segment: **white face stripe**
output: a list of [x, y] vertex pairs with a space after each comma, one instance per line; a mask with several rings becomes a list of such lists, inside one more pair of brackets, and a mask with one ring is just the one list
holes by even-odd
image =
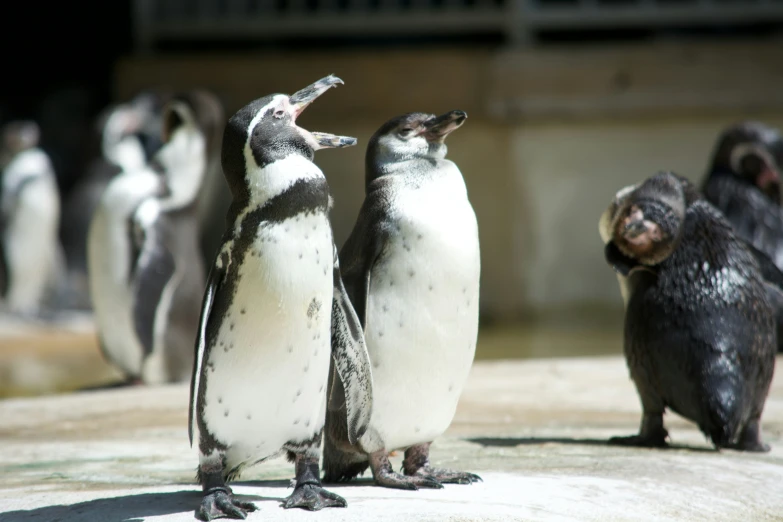
[[281, 94], [273, 97], [273, 99], [259, 110], [251, 121], [247, 128], [247, 137], [244, 149], [245, 164], [246, 166], [245, 177], [247, 177], [248, 166], [258, 169], [259, 167], [252, 152], [250, 145], [250, 140], [254, 128], [263, 117], [267, 110], [275, 106], [283, 100], [287, 98], [287, 96]]
[[730, 156], [730, 167], [735, 173], [740, 174], [741, 172], [741, 162], [744, 157], [750, 154], [754, 154], [760, 157], [769, 165], [776, 165], [776, 161], [772, 157], [767, 150], [753, 143], [741, 143], [732, 149]]

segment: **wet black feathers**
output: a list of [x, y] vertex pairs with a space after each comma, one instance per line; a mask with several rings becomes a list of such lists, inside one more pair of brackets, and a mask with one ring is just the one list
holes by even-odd
[[641, 396], [658, 396], [665, 406], [696, 422], [704, 433], [718, 446], [725, 446], [733, 441], [750, 418], [761, 413], [773, 372], [776, 337], [773, 311], [758, 264], [752, 253], [735, 237], [731, 227], [715, 208], [700, 200], [687, 209], [682, 241], [672, 254], [657, 266], [657, 277], [646, 273], [634, 273], [630, 279], [632, 291], [626, 314], [625, 333], [625, 353], [632, 376]]

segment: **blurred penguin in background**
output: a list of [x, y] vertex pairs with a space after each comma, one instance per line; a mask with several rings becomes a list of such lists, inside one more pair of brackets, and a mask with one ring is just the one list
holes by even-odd
[[88, 241], [88, 264], [89, 286], [98, 329], [100, 344], [107, 359], [123, 371], [131, 382], [153, 384], [187, 380], [190, 376], [193, 359], [193, 347], [205, 283], [205, 272], [199, 244], [200, 234], [196, 210], [209, 165], [219, 153], [220, 139], [225, 122], [222, 106], [215, 96], [205, 91], [191, 91], [170, 99], [163, 112], [162, 137], [163, 145], [148, 163], [140, 167], [128, 166], [113, 179], [103, 193], [90, 226]]
[[3, 126], [0, 156], [0, 259], [0, 301], [3, 311], [30, 318], [40, 318], [55, 295], [63, 274], [63, 258], [58, 236], [60, 213], [59, 192], [53, 167], [47, 154], [39, 148], [40, 130], [36, 122], [30, 121], [14, 121]]
[[114, 177], [121, 173], [143, 169], [159, 150], [163, 143], [161, 138], [162, 130], [163, 106], [170, 96], [159, 91], [144, 91], [129, 101], [108, 107], [98, 116], [90, 150], [90, 155], [83, 178], [74, 186], [64, 201], [61, 235], [69, 271], [69, 283], [70, 289], [67, 306], [78, 309], [90, 309], [90, 303], [87, 276], [87, 237], [91, 219], [104, 191]]
[[710, 170], [704, 181], [702, 189], [706, 199], [720, 210], [726, 217], [740, 237], [771, 258], [779, 269], [783, 269], [783, 215], [781, 211], [781, 170], [783, 166], [783, 139], [777, 130], [758, 122], [744, 122], [730, 126], [721, 133], [714, 153]]

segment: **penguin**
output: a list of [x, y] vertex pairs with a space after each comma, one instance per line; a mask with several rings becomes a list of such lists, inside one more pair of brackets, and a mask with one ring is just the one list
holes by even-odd
[[0, 183], [0, 295], [3, 309], [9, 313], [28, 318], [42, 318], [46, 307], [50, 305], [61, 281], [64, 268], [63, 254], [57, 233], [60, 219], [60, 205], [59, 192], [53, 167], [49, 157], [39, 146], [40, 130], [36, 122], [28, 120], [8, 122], [2, 129], [2, 149], [0, 153], [0, 168], [2, 172]]
[[347, 418], [344, 428], [352, 442], [363, 436], [373, 405], [372, 374], [360, 324], [345, 292], [328, 213], [331, 202], [327, 180], [313, 161], [315, 150], [353, 146], [357, 139], [307, 131], [295, 122], [308, 105], [329, 89], [344, 82], [332, 74], [291, 95], [271, 94], [249, 103], [230, 118], [224, 132], [221, 160], [223, 171], [233, 198], [227, 217], [224, 239], [212, 265], [203, 301], [196, 345], [197, 354], [191, 383], [189, 436], [191, 445], [197, 440], [199, 459], [197, 479], [203, 488], [203, 499], [195, 515], [202, 520], [225, 517], [242, 519], [257, 506], [234, 496], [227, 483], [247, 468], [284, 451], [295, 466], [295, 488], [282, 507], [314, 510], [347, 506], [343, 498], [321, 487], [319, 464], [331, 358], [344, 386]]
[[771, 258], [778, 267], [783, 270], [783, 212], [781, 208], [781, 170], [783, 166], [783, 139], [778, 131], [762, 123], [749, 121], [732, 125], [721, 133], [714, 151], [710, 168], [702, 183], [702, 190], [706, 199], [722, 212], [735, 229], [737, 235]]
[[[345, 411], [342, 385], [338, 379], [331, 378], [324, 453], [325, 480], [329, 482], [348, 481], [371, 467], [376, 485], [399, 489], [442, 488], [444, 483], [470, 484], [481, 479], [477, 474], [431, 467], [429, 460], [430, 443], [449, 427], [474, 358], [478, 327], [480, 256], [477, 222], [461, 172], [455, 163], [446, 159], [445, 138], [465, 122], [467, 113], [455, 110], [439, 116], [423, 113], [406, 114], [387, 121], [372, 137], [366, 151], [366, 196], [351, 234], [339, 253], [346, 290], [361, 323], [372, 363], [375, 402], [367, 433], [354, 444], [345, 434]], [[388, 459], [389, 451], [405, 449], [404, 474], [394, 472]]]
[[60, 233], [68, 266], [69, 292], [67, 307], [87, 310], [91, 308], [87, 275], [87, 239], [89, 227], [94, 213], [107, 186], [119, 173], [143, 169], [161, 147], [163, 108], [170, 96], [162, 92], [144, 91], [129, 101], [110, 106], [98, 116], [95, 126], [96, 131], [89, 144], [89, 159], [86, 163], [84, 174], [71, 190], [65, 195]]
[[209, 159], [217, 152], [219, 132], [224, 124], [222, 112], [212, 93], [196, 90], [173, 97], [168, 103], [164, 112], [162, 135], [164, 145], [150, 162], [140, 168], [129, 168], [115, 177], [103, 193], [90, 225], [87, 246], [89, 287], [101, 348], [106, 359], [123, 371], [130, 382], [148, 384], [187, 381], [191, 375], [194, 355], [193, 345], [200, 313], [200, 303], [205, 287], [205, 269], [199, 253], [199, 233], [194, 207]]
[[723, 215], [703, 198], [694, 196], [695, 191], [684, 178], [671, 173], [659, 173], [623, 193], [611, 220], [610, 239], [605, 248], [607, 263], [624, 276], [627, 294], [624, 334], [624, 351], [629, 370], [642, 404], [643, 414], [639, 434], [628, 437], [613, 437], [611, 444], [654, 447], [666, 447], [668, 434], [663, 423], [663, 414], [667, 408], [694, 422], [716, 447], [759, 452], [769, 451], [769, 446], [762, 441], [760, 420], [774, 371], [776, 346], [775, 309], [770, 300], [759, 263]]

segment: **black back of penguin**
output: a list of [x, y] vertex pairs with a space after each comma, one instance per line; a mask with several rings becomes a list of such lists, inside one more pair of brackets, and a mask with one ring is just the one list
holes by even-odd
[[[731, 226], [716, 209], [703, 200], [697, 200], [685, 208], [678, 237], [670, 254], [649, 270], [637, 270], [630, 274], [631, 295], [626, 313], [625, 330], [625, 354], [640, 395], [659, 396], [667, 407], [696, 422], [704, 433], [720, 448], [735, 442], [748, 422], [761, 415], [773, 373], [776, 338], [774, 315], [756, 259], [742, 241], [736, 238]], [[648, 181], [654, 182], [670, 175], [662, 174]]]
[[759, 122], [743, 122], [732, 126], [722, 132], [714, 151], [711, 165], [702, 187], [706, 199], [724, 214], [739, 236], [770, 257], [779, 268], [783, 269], [783, 216], [780, 205], [781, 197], [781, 169], [783, 165], [783, 139], [777, 131]]

